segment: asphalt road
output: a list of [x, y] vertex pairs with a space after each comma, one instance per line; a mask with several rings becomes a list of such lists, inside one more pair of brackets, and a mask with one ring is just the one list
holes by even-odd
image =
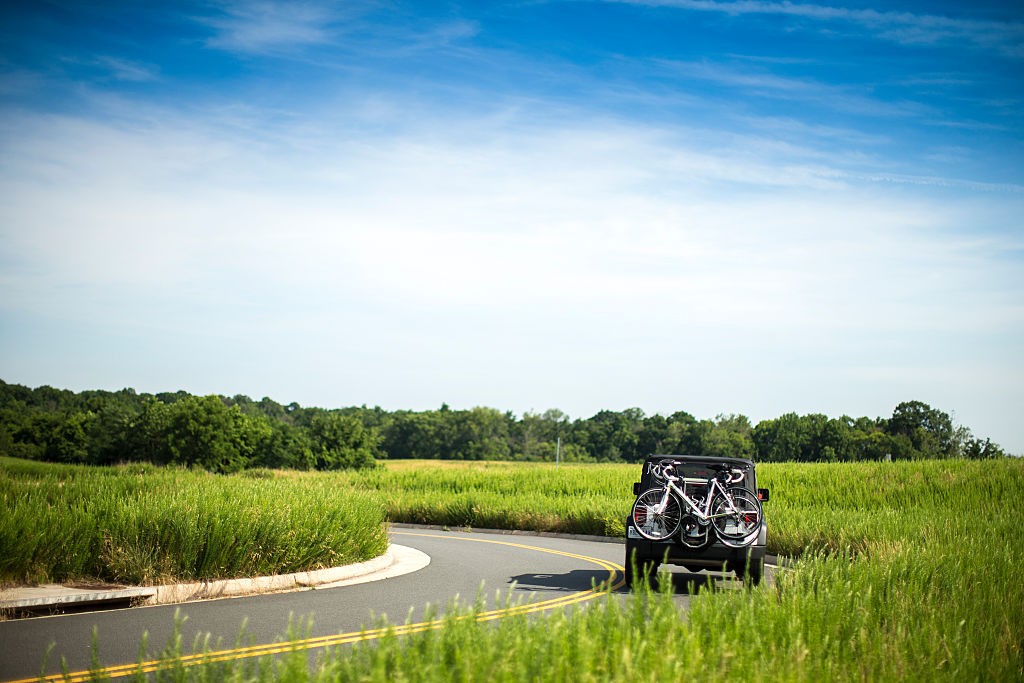
[[[198, 636], [230, 658], [271, 654], [288, 633], [290, 620], [312, 620], [300, 634], [301, 645], [311, 650], [351, 642], [361, 637], [361, 630], [378, 628], [383, 618], [409, 632], [422, 629], [429, 609], [443, 611], [455, 602], [467, 606], [482, 597], [488, 617], [499, 618], [509, 599], [521, 611], [538, 612], [585, 603], [599, 595], [591, 587], [610, 581], [616, 593], [626, 594], [621, 585], [624, 545], [617, 543], [537, 536], [394, 529], [393, 542], [422, 551], [431, 557], [430, 564], [417, 572], [384, 580], [344, 587], [57, 616], [0, 622], [0, 682], [61, 673], [63, 665], [73, 675], [91, 668], [94, 631], [99, 665], [112, 677], [134, 673], [140, 662], [155, 661], [171, 638], [177, 613], [186, 655]], [[676, 567], [677, 600], [685, 604], [687, 582], [715, 580], [686, 574]], [[244, 627], [243, 649], [236, 647]]]

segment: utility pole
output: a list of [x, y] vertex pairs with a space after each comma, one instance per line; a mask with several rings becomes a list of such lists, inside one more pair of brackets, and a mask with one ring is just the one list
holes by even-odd
[[556, 445], [556, 469], [559, 465], [560, 457], [560, 451], [561, 439], [558, 435]]

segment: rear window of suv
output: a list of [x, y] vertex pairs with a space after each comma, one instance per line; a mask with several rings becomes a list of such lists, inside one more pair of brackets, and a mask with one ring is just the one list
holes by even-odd
[[[675, 475], [689, 478], [706, 480], [715, 476], [717, 471], [710, 467], [716, 463], [688, 462], [684, 460], [675, 466]], [[743, 470], [746, 476], [741, 484], [734, 484], [733, 486], [739, 485], [748, 490], [755, 491], [755, 485], [750, 469], [741, 465], [730, 465], [735, 468]], [[643, 473], [643, 477], [647, 486], [661, 485], [662, 481], [656, 481], [651, 471], [652, 465], [660, 464], [659, 461], [649, 461]]]

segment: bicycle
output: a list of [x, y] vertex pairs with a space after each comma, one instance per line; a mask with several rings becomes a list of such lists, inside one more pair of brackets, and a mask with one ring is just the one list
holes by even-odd
[[[757, 497], [745, 488], [736, 486], [745, 478], [744, 471], [724, 465], [711, 465], [716, 473], [711, 479], [678, 477], [673, 474], [676, 462], [670, 461], [661, 464], [654, 477], [665, 482], [664, 486], [649, 489], [638, 496], [631, 511], [634, 526], [640, 535], [651, 541], [666, 541], [679, 533], [681, 542], [689, 548], [699, 549], [710, 543], [712, 527], [718, 540], [729, 547], [739, 548], [749, 545], [755, 540], [761, 524], [762, 512], [761, 504]], [[695, 499], [687, 494], [687, 486], [706, 487], [703, 495], [695, 491]], [[682, 480], [682, 489], [676, 484]]]

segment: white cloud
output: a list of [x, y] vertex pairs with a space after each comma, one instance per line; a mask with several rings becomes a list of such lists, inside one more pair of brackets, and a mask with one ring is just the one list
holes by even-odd
[[96, 57], [96, 63], [109, 70], [115, 80], [133, 82], [146, 82], [156, 80], [160, 71], [154, 66], [107, 55]]
[[886, 101], [873, 97], [866, 86], [842, 86], [824, 83], [813, 79], [778, 76], [767, 71], [735, 68], [718, 63], [662, 60], [658, 63], [668, 71], [693, 79], [715, 82], [743, 93], [745, 97], [769, 97], [777, 99], [806, 103], [833, 111], [864, 116], [891, 118], [919, 117], [925, 115], [937, 117], [937, 113], [925, 105], [911, 101]]
[[[416, 53], [425, 53], [461, 46], [478, 34], [480, 27], [475, 21], [458, 18], [421, 22], [416, 16], [403, 14], [400, 8], [384, 7], [391, 21], [383, 24], [364, 20], [366, 16], [381, 7], [374, 3], [337, 3], [320, 0], [304, 0], [300, 2], [284, 2], [280, 0], [239, 1], [231, 0], [220, 5], [219, 12], [196, 18], [197, 23], [213, 29], [214, 33], [206, 42], [209, 47], [247, 55], [297, 56], [308, 48], [329, 45], [343, 55], [355, 53], [409, 57]], [[337, 67], [345, 62], [333, 57], [324, 63]]]
[[223, 14], [202, 18], [201, 22], [216, 30], [216, 34], [207, 43], [212, 47], [246, 53], [274, 52], [281, 49], [288, 50], [327, 42], [329, 37], [328, 28], [337, 18], [329, 5], [317, 2], [278, 2], [271, 0], [263, 0], [255, 2], [229, 2], [223, 5]]
[[[140, 338], [150, 361], [119, 356], [118, 362], [167, 366], [163, 389], [177, 388], [186, 376], [229, 393], [248, 390], [286, 400], [380, 403], [394, 409], [462, 401], [520, 410], [558, 405], [574, 414], [641, 404], [649, 411], [684, 408], [703, 415], [729, 410], [767, 418], [793, 408], [799, 391], [820, 411], [828, 383], [905, 400], [916, 376], [960, 378], [973, 367], [1021, 374], [1012, 341], [1024, 328], [1018, 245], [999, 238], [1022, 208], [1020, 194], [993, 192], [962, 200], [909, 185], [861, 181], [802, 150], [702, 131], [670, 130], [602, 121], [480, 120], [437, 115], [378, 134], [353, 133], [338, 119], [305, 120], [297, 129], [256, 130], [253, 121], [226, 133], [224, 123], [149, 114], [133, 129], [60, 117], [8, 121], [0, 179], [4, 309], [108, 329], [119, 338]], [[887, 394], [875, 384], [889, 366], [902, 364], [917, 375], [893, 374]], [[222, 359], [198, 375], [184, 353]]]
[[[866, 293], [896, 286], [906, 293], [929, 268], [949, 273], [952, 266], [970, 267], [960, 240], [928, 235], [933, 226], [953, 226], [951, 205], [936, 205], [855, 187], [841, 170], [746, 157], [729, 148], [697, 147], [684, 136], [616, 127], [522, 130], [481, 139], [439, 128], [432, 134], [333, 143], [319, 152], [269, 157], [211, 131], [185, 126], [131, 132], [65, 119], [54, 119], [7, 149], [20, 174], [4, 179], [9, 217], [4, 232], [11, 252], [50, 282], [166, 287], [220, 283], [226, 271], [270, 281], [313, 295], [336, 286], [440, 308], [537, 308], [550, 302], [583, 307], [634, 302], [718, 321], [753, 318], [763, 323], [819, 325], [830, 318], [821, 299], [831, 296], [854, 310]], [[904, 319], [904, 306], [877, 302], [871, 306], [890, 325]]]

